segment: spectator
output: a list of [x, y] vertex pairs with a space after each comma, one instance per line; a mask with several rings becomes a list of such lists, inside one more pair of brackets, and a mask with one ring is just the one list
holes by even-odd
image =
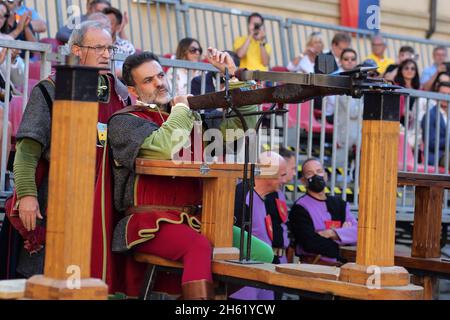
[[432, 90], [432, 86], [436, 78], [440, 73], [445, 72], [450, 73], [449, 67], [444, 64], [447, 59], [447, 48], [443, 46], [438, 46], [433, 49], [433, 58], [434, 64], [424, 69], [421, 77], [420, 82], [424, 90], [428, 91]]
[[[334, 123], [337, 127], [336, 144], [336, 166], [344, 166], [345, 160], [349, 157], [349, 152], [353, 150], [353, 146], [357, 145], [360, 134], [360, 120], [361, 108], [360, 99], [356, 99], [348, 96], [330, 96], [326, 98], [327, 103], [326, 106], [327, 114], [333, 114]], [[350, 48], [346, 48], [342, 52], [340, 60], [341, 62], [341, 67], [338, 71], [349, 71], [353, 69], [357, 66], [357, 55], [356, 51]], [[338, 104], [338, 113], [335, 112], [336, 104]], [[348, 145], [347, 142], [347, 135], [348, 137]]]
[[394, 64], [394, 61], [391, 59], [386, 57], [385, 54], [386, 46], [387, 48], [386, 43], [383, 37], [379, 34], [376, 35], [375, 35], [371, 38], [371, 42], [372, 52], [366, 59], [370, 59], [374, 60], [377, 64], [378, 68], [378, 72], [381, 74], [384, 74], [386, 70], [389, 65]]
[[[129, 55], [134, 54], [136, 50], [132, 43], [127, 40], [120, 38], [119, 33], [123, 23], [123, 14], [116, 8], [110, 7], [104, 9], [103, 12], [110, 20], [111, 29], [113, 40], [114, 45], [117, 49], [117, 53], [122, 54]], [[117, 77], [122, 78], [122, 71], [123, 61], [115, 61], [115, 72]]]
[[[15, 49], [11, 49], [11, 63], [10, 67], [11, 75], [11, 95], [20, 95], [20, 90], [23, 86], [24, 82], [24, 77], [25, 65], [23, 60], [20, 56], [20, 50]], [[6, 87], [6, 76], [7, 72], [6, 57], [7, 50], [4, 48], [0, 48], [1, 52], [0, 53], [0, 100], [4, 103], [4, 90]], [[7, 40], [14, 40], [11, 36], [4, 34], [0, 33], [0, 38]], [[2, 6], [0, 6], [1, 11]]]
[[[177, 47], [175, 58], [179, 60], [186, 60], [192, 62], [200, 62], [203, 50], [198, 40], [191, 38], [183, 38], [179, 43]], [[171, 67], [167, 72], [168, 77], [169, 85], [174, 95], [185, 95], [189, 93], [188, 86], [188, 81], [191, 81], [192, 77], [199, 76], [200, 72], [196, 70], [190, 72], [190, 80], [189, 77], [189, 73], [188, 69], [180, 68], [176, 69], [175, 74], [176, 79], [175, 82], [175, 88], [172, 88], [173, 82], [174, 71]]]
[[[335, 34], [332, 40], [331, 49], [331, 50], [324, 54], [332, 55], [335, 59], [335, 65], [334, 70], [338, 70], [340, 66], [340, 59], [343, 50], [350, 47], [351, 43], [351, 37], [346, 33], [340, 32]], [[319, 72], [318, 71], [317, 66], [317, 62], [315, 65], [315, 73]]]
[[31, 13], [31, 22], [32, 30], [37, 33], [43, 33], [47, 31], [47, 28], [46, 21], [42, 19], [38, 13], [35, 9], [26, 7], [22, 0], [7, 0], [6, 2], [8, 5], [11, 12], [15, 12], [16, 15], [20, 17], [27, 13]]
[[[426, 138], [426, 133], [424, 135], [424, 145], [425, 149], [428, 149], [428, 165], [435, 165], [436, 161], [440, 166], [445, 167], [446, 165], [445, 147], [446, 141], [446, 127], [450, 125], [448, 117], [448, 100], [441, 100], [439, 105], [437, 104], [431, 109], [428, 116], [423, 118], [421, 122], [421, 127], [423, 132], [426, 132], [427, 122], [429, 123], [429, 129], [428, 142]], [[437, 84], [437, 93], [450, 95], [450, 82], [442, 82]], [[437, 110], [439, 110], [439, 122], [438, 127], [436, 126], [437, 114]], [[437, 137], [439, 137], [439, 144], [437, 147], [436, 142]], [[448, 155], [448, 164], [450, 167], [450, 155]], [[437, 148], [437, 160], [435, 157], [435, 151]]]
[[398, 60], [396, 64], [392, 64], [387, 67], [383, 77], [388, 81], [394, 82], [393, 81], [397, 74], [399, 64], [408, 59], [416, 60], [417, 58], [414, 48], [410, 46], [402, 46], [399, 51], [399, 53]]
[[306, 44], [306, 49], [303, 56], [296, 57], [293, 61], [288, 64], [287, 69], [292, 72], [310, 73], [314, 73], [315, 60], [318, 55], [322, 53], [324, 46], [322, 38], [320, 32], [312, 32]]
[[28, 41], [36, 42], [37, 40], [34, 35], [31, 24], [31, 14], [27, 13], [23, 14], [17, 21], [14, 12], [10, 10], [8, 5], [3, 2], [0, 5], [0, 31], [2, 34], [6, 34], [10, 35], [13, 39], [17, 40]]
[[325, 187], [328, 179], [325, 171], [319, 160], [312, 158], [305, 160], [302, 166], [302, 176], [301, 180], [307, 189], [307, 193], [303, 196], [296, 200], [289, 214], [289, 227], [295, 240], [296, 248], [296, 252], [300, 257], [300, 261], [306, 263], [332, 265], [339, 265], [346, 262], [340, 255], [339, 245], [352, 245], [356, 244], [357, 238], [357, 223], [350, 211], [349, 204], [344, 201], [340, 198], [335, 196], [327, 196], [325, 193]]
[[[394, 83], [405, 88], [409, 89], [420, 90], [420, 78], [417, 64], [413, 59], [408, 59], [399, 64], [397, 75], [394, 79]], [[402, 98], [400, 108], [400, 120], [403, 125], [405, 125], [405, 118], [404, 120], [405, 112], [404, 98]], [[414, 97], [410, 97], [409, 102], [409, 110], [411, 111], [415, 102], [416, 98]]]
[[248, 18], [248, 35], [237, 38], [234, 42], [233, 49], [241, 60], [241, 68], [246, 68], [250, 70], [260, 70], [267, 71], [270, 63], [270, 57], [272, 50], [271, 46], [267, 42], [266, 33], [264, 25], [264, 18], [258, 13], [252, 13]]
[[[80, 17], [79, 23], [86, 21], [91, 14], [99, 12], [100, 13], [106, 8], [111, 6], [110, 1], [106, 0], [92, 0], [94, 1], [87, 0], [87, 13]], [[67, 43], [74, 28], [76, 28], [75, 21], [71, 21], [72, 25], [67, 25], [63, 27], [58, 31], [56, 35], [56, 39], [63, 43]]]
[[[287, 263], [286, 253], [286, 249], [289, 245], [286, 222], [288, 216], [285, 199], [283, 194], [280, 190], [286, 181], [287, 170], [286, 161], [276, 152], [271, 151], [262, 153], [259, 158], [260, 164], [270, 164], [269, 168], [262, 167], [263, 172], [262, 176], [255, 177], [255, 184], [253, 192], [252, 235], [261, 240], [273, 248], [273, 253], [269, 260], [264, 262], [275, 263]], [[245, 300], [274, 300], [274, 291], [245, 287], [229, 297], [234, 299]], [[235, 215], [236, 226], [241, 226], [243, 201], [249, 211], [250, 192], [243, 194], [242, 183], [237, 185], [236, 190]], [[233, 245], [239, 247], [240, 239], [234, 234]], [[274, 178], [263, 177], [265, 175], [275, 175]]]
[[437, 86], [438, 88], [439, 83], [446, 82], [450, 82], [450, 73], [448, 72], [441, 72], [436, 78], [432, 86], [432, 90], [433, 92], [437, 92], [438, 91]]

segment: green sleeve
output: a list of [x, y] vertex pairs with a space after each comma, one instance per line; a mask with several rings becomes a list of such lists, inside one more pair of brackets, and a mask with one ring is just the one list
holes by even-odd
[[[256, 261], [268, 263], [273, 263], [274, 255], [272, 247], [263, 241], [252, 235], [251, 240], [251, 248], [250, 259]], [[238, 226], [233, 226], [233, 247], [240, 248], [240, 238], [241, 228], [237, 227]], [[247, 240], [248, 234], [245, 230], [244, 243], [244, 251], [245, 249], [244, 256], [245, 256], [247, 248]]]
[[15, 180], [15, 186], [18, 198], [20, 199], [26, 196], [33, 196], [37, 197], [37, 190], [35, 178], [36, 170], [38, 163], [42, 153], [42, 145], [33, 139], [25, 138], [18, 141], [16, 145], [16, 153], [13, 167]]
[[[150, 136], [146, 138], [141, 146], [138, 156], [150, 159], [167, 160], [172, 158], [172, 150], [177, 151], [176, 148], [181, 151], [181, 146], [184, 145], [189, 138], [196, 117], [192, 111], [186, 107], [177, 105], [173, 108], [171, 113], [167, 120], [163, 123], [161, 127], [153, 132]], [[178, 139], [173, 139], [175, 137]]]
[[[226, 129], [243, 129], [242, 124], [239, 117], [233, 117], [231, 118], [227, 118], [221, 123], [220, 127], [223, 137], [226, 137]], [[240, 82], [230, 82], [230, 90], [240, 88], [244, 90], [250, 88], [253, 84], [248, 82], [244, 82], [238, 81]], [[257, 111], [257, 105], [249, 105], [247, 106], [243, 106], [238, 108], [240, 112], [244, 115], [247, 113], [249, 113]], [[257, 119], [257, 116], [248, 116], [244, 117], [247, 123], [248, 128], [251, 129], [255, 127]], [[233, 115], [236, 113], [232, 112], [231, 114]]]

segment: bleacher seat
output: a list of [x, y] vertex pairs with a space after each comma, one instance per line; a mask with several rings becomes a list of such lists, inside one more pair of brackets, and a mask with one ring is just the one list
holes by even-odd
[[[308, 132], [310, 129], [310, 107], [311, 101], [308, 101], [300, 104], [300, 127]], [[297, 112], [298, 104], [287, 104], [288, 111], [288, 128], [296, 127], [297, 122]], [[321, 133], [321, 123], [317, 121], [313, 114], [312, 121], [312, 133]], [[325, 126], [325, 133], [333, 133], [333, 125], [326, 123]]]
[[13, 96], [10, 102], [9, 115], [9, 121], [11, 122], [12, 126], [12, 136], [15, 137], [19, 127], [22, 119], [23, 109], [22, 105], [23, 103], [23, 98], [20, 96]]
[[40, 69], [41, 63], [40, 61], [36, 61], [32, 62], [30, 60], [29, 69], [29, 79], [33, 79], [40, 80]]
[[44, 39], [40, 39], [39, 42], [49, 44], [52, 46], [52, 52], [57, 53], [58, 51], [58, 47], [64, 44], [58, 40], [54, 38], [42, 38]]
[[[403, 171], [414, 172], [414, 156], [412, 148], [407, 144], [406, 149], [406, 171], [404, 164], [404, 156], [405, 156], [404, 152], [405, 136], [403, 132], [399, 134], [398, 155], [398, 170]], [[424, 164], [417, 163], [417, 172], [421, 173], [425, 173], [425, 168]], [[437, 173], [435, 166], [430, 166], [429, 164], [427, 173]], [[445, 173], [445, 167], [439, 167], [438, 173], [443, 174]]]
[[289, 71], [286, 67], [282, 66], [275, 66], [271, 68], [270, 71], [277, 72], [289, 72]]

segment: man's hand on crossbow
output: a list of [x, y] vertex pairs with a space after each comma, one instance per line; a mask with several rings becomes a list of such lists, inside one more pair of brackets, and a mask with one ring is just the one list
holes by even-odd
[[207, 51], [206, 58], [207, 58], [209, 63], [210, 63], [218, 69], [219, 69], [222, 74], [226, 73], [225, 72], [225, 68], [228, 68], [228, 70], [230, 77], [235, 75], [237, 68], [231, 56], [226, 52], [219, 51], [219, 50], [215, 48], [209, 47]]

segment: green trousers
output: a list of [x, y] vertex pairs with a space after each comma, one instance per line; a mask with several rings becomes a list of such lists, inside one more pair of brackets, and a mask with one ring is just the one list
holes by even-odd
[[[251, 251], [250, 256], [251, 260], [269, 263], [272, 263], [274, 256], [272, 247], [263, 241], [252, 235], [251, 240]], [[233, 247], [239, 248], [240, 246], [241, 232], [241, 228], [233, 226]], [[248, 234], [245, 231], [244, 250], [244, 256], [246, 255]]]

